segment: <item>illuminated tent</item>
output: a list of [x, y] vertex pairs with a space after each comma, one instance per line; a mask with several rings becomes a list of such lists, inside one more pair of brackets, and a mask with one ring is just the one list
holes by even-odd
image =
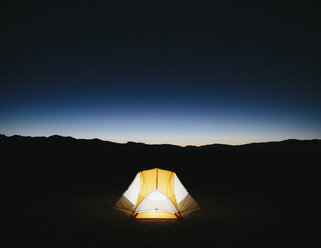
[[154, 168], [156, 169], [145, 170], [138, 173], [129, 187], [123, 194], [121, 198], [117, 202], [113, 208], [126, 212], [133, 218], [163, 218], [176, 219], [189, 214], [199, 209], [198, 205], [190, 195], [180, 181], [175, 173], [171, 171]]

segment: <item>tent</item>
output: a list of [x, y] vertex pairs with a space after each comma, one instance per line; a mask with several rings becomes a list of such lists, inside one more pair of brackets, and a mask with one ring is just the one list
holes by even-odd
[[184, 216], [184, 217], [201, 208], [199, 206], [187, 191], [174, 172], [157, 168], [148, 170], [140, 171], [136, 176], [128, 188], [117, 202], [113, 208], [123, 211], [133, 218], [138, 219], [154, 218], [177, 219]]

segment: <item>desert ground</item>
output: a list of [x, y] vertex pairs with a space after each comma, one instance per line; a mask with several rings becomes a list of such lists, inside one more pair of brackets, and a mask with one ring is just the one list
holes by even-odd
[[[319, 166], [321, 165], [319, 148], [309, 151], [273, 151], [269, 150], [261, 151], [237, 151], [210, 149], [200, 150], [171, 147], [156, 147], [151, 149], [139, 144], [129, 144], [116, 148], [112, 144], [106, 145], [99, 141], [73, 141], [62, 139], [42, 140], [1, 138], [2, 155], [1, 178], [3, 195], [1, 217], [4, 229], [3, 240], [7, 247], [189, 247], [299, 247], [318, 247], [320, 218], [320, 193]], [[176, 220], [154, 220], [144, 221], [130, 220], [112, 207], [129, 185], [138, 171], [155, 167], [175, 171], [183, 184], [201, 207], [201, 211], [188, 218]]]

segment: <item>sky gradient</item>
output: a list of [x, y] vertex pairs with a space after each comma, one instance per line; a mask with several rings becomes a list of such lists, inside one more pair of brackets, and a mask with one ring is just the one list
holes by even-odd
[[315, 5], [263, 5], [251, 6], [231, 5], [191, 6], [187, 11], [157, 14], [140, 8], [141, 13], [115, 5], [63, 4], [58, 3], [5, 6], [3, 15], [4, 35], [1, 45], [0, 98], [0, 133], [10, 135], [48, 136], [55, 134], [80, 138], [96, 138], [118, 142], [132, 141], [150, 143], [166, 143], [182, 145], [198, 145], [215, 143], [238, 144], [294, 138], [299, 139], [321, 138], [321, 68], [320, 57], [321, 53], [320, 16]]

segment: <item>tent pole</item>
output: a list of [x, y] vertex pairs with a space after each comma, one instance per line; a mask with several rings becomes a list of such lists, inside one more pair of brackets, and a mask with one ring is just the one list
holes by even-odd
[[156, 168], [156, 189], [158, 189], [158, 168]]

